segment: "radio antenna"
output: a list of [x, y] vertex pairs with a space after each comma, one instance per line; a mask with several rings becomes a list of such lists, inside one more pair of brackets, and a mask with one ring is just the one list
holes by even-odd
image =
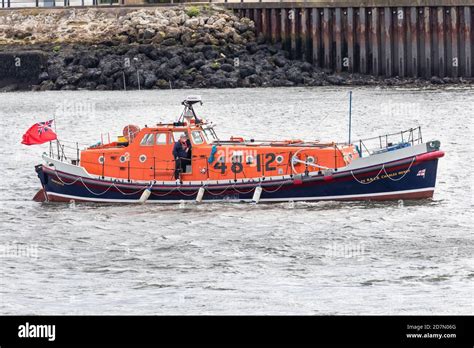
[[348, 144], [351, 144], [351, 125], [352, 103], [352, 91], [349, 91], [349, 129]]

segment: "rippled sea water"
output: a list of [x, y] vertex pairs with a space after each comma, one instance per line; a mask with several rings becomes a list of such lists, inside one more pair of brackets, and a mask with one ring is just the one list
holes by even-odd
[[368, 137], [422, 125], [424, 139], [439, 139], [447, 156], [440, 160], [435, 199], [420, 201], [270, 204], [133, 205], [35, 203], [31, 199], [40, 186], [33, 168], [48, 145], [27, 147], [20, 144], [22, 134], [35, 122], [56, 117], [59, 138], [86, 144], [97, 143], [101, 133], [120, 134], [124, 125], [131, 123], [141, 125], [174, 120], [181, 111], [180, 101], [188, 94], [201, 94], [205, 104], [197, 109], [200, 115], [216, 123], [220, 137], [243, 136], [259, 139], [278, 138], [296, 138], [346, 141], [347, 137], [348, 88], [291, 88], [173, 91], [98, 92], [94, 91], [16, 93], [0, 94], [1, 153], [0, 202], [0, 314], [473, 314], [473, 178], [472, 148], [474, 88], [415, 89], [353, 88], [353, 138]]

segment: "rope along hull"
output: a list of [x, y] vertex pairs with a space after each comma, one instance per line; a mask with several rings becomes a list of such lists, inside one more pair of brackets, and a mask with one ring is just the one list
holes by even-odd
[[[228, 182], [210, 185], [169, 184], [158, 182], [153, 184], [147, 203], [177, 203], [181, 201], [195, 201], [201, 186], [205, 189], [202, 202], [236, 201], [251, 202], [256, 186], [262, 186], [260, 202], [306, 201], [331, 200], [388, 200], [429, 198], [433, 196], [436, 180], [438, 158], [433, 156], [427, 159], [419, 156], [402, 160], [389, 164], [381, 164], [373, 167], [337, 173], [329, 177], [321, 175], [307, 176], [282, 180], [265, 180], [258, 183], [236, 183]], [[37, 200], [42, 201], [64, 202], [75, 201], [127, 203], [137, 203], [145, 190], [150, 187], [150, 183], [146, 184], [131, 183], [87, 178], [61, 172], [43, 165], [37, 165], [36, 170], [43, 186], [43, 192], [36, 195]]]

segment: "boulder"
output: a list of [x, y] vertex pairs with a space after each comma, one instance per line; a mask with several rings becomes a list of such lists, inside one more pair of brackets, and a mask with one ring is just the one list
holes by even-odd
[[154, 73], [150, 71], [144, 71], [143, 75], [144, 79], [143, 86], [144, 84], [145, 88], [152, 88], [155, 84], [157, 81], [157, 79]]
[[41, 82], [49, 80], [50, 77], [49, 76], [48, 72], [44, 71], [46, 72], [42, 72], [38, 77], [39, 82], [41, 83]]
[[288, 64], [288, 60], [282, 56], [276, 56], [273, 58], [273, 62], [276, 66], [281, 67], [283, 67], [287, 65]]
[[252, 54], [254, 54], [258, 52], [258, 46], [255, 42], [251, 42], [246, 45], [247, 50]]
[[55, 85], [53, 81], [47, 80], [49, 81], [43, 81], [40, 85], [40, 90], [43, 91], [49, 90], [53, 90], [55, 89]]
[[94, 68], [98, 66], [99, 62], [99, 60], [94, 54], [90, 53], [85, 53], [83, 54], [82, 54], [80, 59], [79, 60], [79, 64], [85, 67], [86, 68]]
[[286, 73], [287, 79], [297, 84], [301, 84], [303, 82], [303, 78], [301, 74], [301, 70], [295, 67], [291, 67]]
[[192, 29], [197, 29], [197, 26], [198, 28], [200, 22], [199, 19], [200, 18], [190, 18], [185, 21], [184, 26], [185, 26]]
[[176, 56], [172, 58], [166, 63], [168, 67], [172, 69], [176, 67], [182, 63], [181, 58], [178, 56]]
[[342, 76], [338, 75], [328, 75], [330, 76], [326, 76], [326, 81], [330, 83], [330, 84], [337, 85], [343, 85], [345, 81], [345, 80]]
[[445, 84], [445, 81], [439, 77], [435, 76], [434, 76], [430, 79], [430, 83], [435, 84], [442, 85], [440, 84]]
[[154, 29], [148, 28], [143, 31], [143, 39], [148, 40], [152, 39], [155, 35], [156, 33]]
[[177, 45], [177, 42], [175, 38], [168, 38], [164, 40], [160, 43], [163, 45], [166, 46], [173, 46]]
[[239, 69], [240, 76], [241, 78], [245, 78], [256, 73], [255, 67], [247, 65], [242, 65], [244, 66], [240, 66]]
[[206, 64], [206, 61], [203, 59], [198, 59], [194, 61], [189, 64], [190, 67], [195, 68], [199, 68]]
[[241, 33], [243, 33], [249, 30], [250, 28], [248, 24], [244, 22], [240, 21], [236, 21], [234, 24], [234, 28], [238, 30]]
[[156, 86], [157, 87], [161, 89], [169, 89], [170, 87], [169, 83], [168, 81], [163, 79], [158, 79], [160, 80], [157, 80], [155, 84]]
[[233, 72], [235, 69], [233, 65], [229, 64], [222, 64], [220, 67], [220, 69], [226, 72]]
[[102, 60], [101, 59], [99, 66], [105, 76], [110, 76], [124, 67], [124, 63], [120, 62], [116, 59], [108, 57]]
[[305, 72], [309, 72], [313, 69], [312, 65], [308, 62], [303, 62], [300, 66], [301, 71]]

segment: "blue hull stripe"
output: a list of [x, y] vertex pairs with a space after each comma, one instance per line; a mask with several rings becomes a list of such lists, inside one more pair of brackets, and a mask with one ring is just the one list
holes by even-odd
[[[262, 185], [261, 201], [352, 199], [396, 195], [405, 193], [429, 192], [434, 190], [436, 178], [438, 159], [428, 161], [403, 164], [396, 167], [387, 168], [377, 176], [381, 169], [375, 169], [365, 173], [354, 173], [336, 174], [333, 180], [329, 181], [322, 180], [322, 177], [314, 178], [303, 178], [303, 183], [296, 183], [291, 180], [268, 182]], [[38, 165], [37, 172], [44, 188], [51, 197], [61, 197], [65, 200], [71, 199], [93, 201], [112, 201], [137, 202], [146, 186], [142, 184], [133, 184], [123, 185], [119, 183], [113, 184], [109, 181], [92, 180], [58, 172]], [[239, 183], [214, 185], [207, 187], [203, 199], [205, 201], [238, 200], [251, 201], [255, 187]], [[178, 185], [173, 187], [160, 185], [154, 185], [148, 201], [164, 202], [186, 200], [195, 200], [199, 186]]]

